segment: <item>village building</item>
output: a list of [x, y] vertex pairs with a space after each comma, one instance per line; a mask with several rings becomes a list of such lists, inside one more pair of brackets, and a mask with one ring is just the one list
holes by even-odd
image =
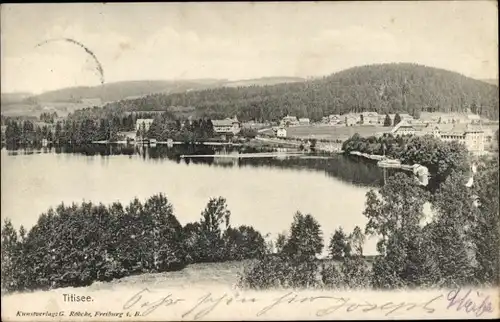
[[485, 148], [485, 133], [481, 126], [477, 126], [470, 124], [436, 124], [432, 123], [424, 124], [411, 124], [406, 121], [402, 121], [394, 127], [391, 132], [394, 135], [414, 135], [418, 136], [425, 135], [431, 135], [447, 142], [453, 141], [457, 141], [464, 144], [469, 151], [476, 154], [480, 154], [484, 152]]
[[344, 117], [344, 122], [346, 125], [347, 126], [352, 126], [358, 124], [361, 120], [360, 115], [358, 114], [353, 113], [349, 113], [341, 116], [343, 119]]
[[280, 125], [285, 127], [290, 126], [297, 126], [300, 124], [296, 116], [291, 116], [287, 115], [281, 120]]
[[361, 113], [360, 114], [360, 119], [362, 119], [363, 124], [378, 124], [379, 118], [379, 114], [376, 112], [363, 112]]
[[332, 114], [328, 116], [328, 122], [333, 125], [342, 123], [342, 119], [340, 115], [338, 114]]
[[220, 134], [231, 134], [235, 135], [239, 133], [241, 129], [241, 122], [239, 121], [238, 120], [236, 116], [233, 118], [228, 118], [221, 120], [212, 120], [213, 128], [214, 132]]
[[308, 118], [299, 118], [299, 125], [309, 125], [310, 123], [310, 119]]
[[281, 127], [282, 128], [278, 128], [276, 132], [276, 136], [280, 138], [283, 138], [287, 136], [287, 131], [286, 129]]

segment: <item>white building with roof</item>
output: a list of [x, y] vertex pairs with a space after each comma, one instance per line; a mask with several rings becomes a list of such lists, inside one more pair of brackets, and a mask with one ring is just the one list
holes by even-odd
[[213, 128], [214, 132], [216, 133], [223, 134], [227, 134], [231, 133], [235, 135], [239, 133], [241, 129], [241, 122], [239, 121], [238, 120], [236, 116], [233, 118], [228, 118], [221, 120], [212, 120]]
[[300, 124], [299, 121], [296, 116], [292, 116], [288, 115], [281, 120], [280, 125], [285, 127], [288, 126], [297, 126]]
[[300, 125], [309, 125], [310, 123], [310, 119], [308, 118], [299, 118], [298, 120]]
[[435, 124], [431, 123], [425, 124], [411, 124], [406, 121], [402, 121], [394, 127], [390, 132], [394, 135], [415, 135], [419, 136], [424, 135], [431, 135], [447, 142], [456, 141], [463, 143], [470, 152], [475, 153], [483, 153], [486, 139], [485, 138], [484, 131], [481, 126], [477, 126], [470, 124]]
[[276, 134], [277, 137], [282, 138], [287, 137], [287, 130], [285, 128], [281, 127], [277, 129]]
[[360, 113], [360, 120], [362, 117], [363, 123], [364, 124], [378, 124], [379, 118], [379, 114], [376, 112], [368, 111], [370, 112], [364, 112]]

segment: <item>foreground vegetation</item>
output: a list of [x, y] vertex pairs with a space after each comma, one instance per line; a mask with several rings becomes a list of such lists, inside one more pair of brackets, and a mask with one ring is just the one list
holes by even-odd
[[251, 227], [243, 226], [232, 228], [230, 224], [230, 213], [223, 198], [210, 199], [198, 222], [190, 223], [182, 227], [173, 213], [173, 207], [162, 194], [153, 196], [143, 203], [136, 199], [125, 207], [118, 202], [107, 207], [101, 204], [84, 203], [77, 205], [66, 206], [62, 204], [41, 215], [36, 225], [28, 232], [21, 226], [18, 232], [7, 219], [2, 228], [2, 289], [9, 291], [17, 291], [72, 286], [84, 286], [96, 281], [106, 281], [134, 274], [178, 270], [190, 263], [227, 261], [261, 257], [265, 251], [264, 238]]
[[[499, 284], [499, 266], [500, 229], [498, 179], [498, 154], [480, 164], [472, 188], [466, 187], [468, 163], [467, 152], [457, 148], [454, 156], [436, 168], [440, 177], [432, 190], [415, 184], [413, 174], [397, 173], [390, 177], [382, 188], [367, 192], [364, 214], [368, 220], [365, 230], [358, 227], [348, 234], [340, 228], [331, 236], [323, 236], [320, 225], [311, 214], [296, 213], [288, 233], [281, 235], [273, 243], [266, 243], [261, 233], [249, 226], [231, 227], [231, 213], [222, 197], [211, 199], [201, 214], [199, 221], [182, 226], [175, 216], [173, 207], [164, 195], [153, 196], [143, 203], [136, 199], [127, 206], [117, 203], [107, 206], [85, 202], [79, 205], [61, 205], [41, 215], [36, 225], [28, 232], [22, 227], [17, 231], [7, 219], [2, 228], [2, 290], [13, 291], [89, 285], [95, 281], [107, 281], [139, 273], [181, 270], [190, 263], [219, 262], [234, 260], [255, 259], [240, 276], [239, 283], [241, 287], [260, 288], [278, 287], [387, 288]], [[379, 237], [377, 248], [379, 253], [372, 265], [368, 265], [363, 253], [363, 245], [367, 234]], [[423, 206], [430, 202], [434, 217], [424, 223]], [[317, 258], [326, 245], [332, 262], [320, 262]], [[423, 163], [428, 156], [424, 153], [415, 157], [415, 162]], [[425, 140], [420, 144], [433, 144]]]
[[[296, 214], [288, 236], [280, 236], [276, 242], [276, 252], [251, 265], [240, 277], [240, 286], [254, 288], [287, 287], [366, 288], [384, 289], [422, 287], [449, 287], [479, 285], [499, 285], [500, 256], [498, 250], [500, 246], [500, 222], [498, 206], [498, 156], [483, 164], [471, 190], [464, 185], [463, 173], [453, 171], [441, 185], [434, 196], [420, 186], [414, 184], [414, 179], [403, 173], [396, 173], [378, 193], [373, 190], [368, 192], [364, 215], [369, 219], [365, 229], [366, 234], [379, 236], [377, 247], [379, 254], [370, 268], [363, 256], [363, 244], [365, 236], [358, 227], [348, 236], [340, 229], [331, 236], [328, 248], [330, 257], [338, 262], [320, 263], [315, 259], [323, 247], [323, 239], [319, 224], [309, 215]], [[428, 222], [424, 223], [423, 204], [430, 201], [435, 216]]]

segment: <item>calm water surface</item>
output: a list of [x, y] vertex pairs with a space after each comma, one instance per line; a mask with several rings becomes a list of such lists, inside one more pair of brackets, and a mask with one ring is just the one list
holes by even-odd
[[[1, 150], [1, 218], [9, 217], [17, 228], [23, 224], [27, 229], [35, 224], [40, 214], [59, 204], [85, 201], [100, 202], [108, 204], [118, 200], [127, 205], [135, 196], [143, 200], [157, 193], [163, 192], [173, 205], [176, 216], [182, 224], [199, 220], [200, 214], [210, 197], [222, 196], [226, 198], [233, 226], [242, 225], [252, 225], [264, 234], [270, 233], [272, 237], [288, 229], [296, 211], [312, 214], [321, 224], [326, 245], [333, 231], [341, 225], [348, 233], [357, 225], [363, 228], [367, 220], [362, 214], [368, 187], [359, 185], [365, 179], [378, 183], [379, 178], [365, 178], [364, 173], [376, 173], [372, 165], [360, 164], [341, 156], [329, 160], [272, 158], [260, 159], [242, 159], [214, 158], [180, 159], [181, 154], [231, 154], [239, 151], [225, 149], [221, 151], [183, 147], [168, 148], [162, 147], [145, 149], [137, 148], [92, 147], [83, 149], [61, 151], [53, 148], [28, 152]], [[372, 239], [367, 242], [365, 254], [374, 254], [376, 240]]]

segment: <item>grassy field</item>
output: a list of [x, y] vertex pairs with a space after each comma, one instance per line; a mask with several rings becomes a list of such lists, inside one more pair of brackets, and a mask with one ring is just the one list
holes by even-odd
[[12, 117], [24, 116], [39, 117], [41, 113], [46, 112], [50, 113], [56, 111], [59, 117], [66, 117], [70, 113], [83, 108], [89, 107], [88, 105], [83, 103], [61, 102], [42, 102], [39, 104], [29, 104], [21, 103], [3, 104], [1, 107], [2, 115]]
[[238, 273], [243, 272], [245, 266], [250, 265], [252, 261], [230, 261], [221, 263], [206, 263], [192, 264], [179, 271], [166, 272], [160, 273], [148, 273], [126, 277], [106, 283], [97, 282], [88, 287], [91, 289], [111, 289], [117, 286], [134, 286], [149, 287], [172, 288], [181, 289], [193, 287], [193, 285], [200, 286], [208, 286], [212, 285], [223, 286], [235, 286], [238, 280]]
[[[447, 296], [452, 290], [434, 288], [422, 290], [401, 289], [392, 291], [325, 289], [285, 289], [277, 288], [262, 290], [239, 289], [235, 287], [238, 273], [244, 269], [245, 262], [227, 262], [190, 265], [182, 271], [153, 274], [143, 274], [129, 277], [107, 283], [95, 283], [90, 286], [77, 288], [71, 287], [40, 291], [9, 294], [2, 294], [2, 320], [11, 321], [78, 321], [86, 320], [109, 321], [194, 320], [207, 321], [235, 319], [240, 320], [270, 320], [287, 319], [300, 320], [324, 318], [337, 319], [449, 318], [463, 318], [476, 316], [464, 310], [457, 310], [458, 299], [450, 311]], [[481, 287], [481, 291], [470, 295], [477, 305], [483, 301], [491, 310], [483, 310], [482, 317], [491, 318], [498, 316], [499, 304], [498, 289]], [[64, 301], [64, 294], [72, 294], [92, 298], [84, 302]], [[467, 289], [456, 291], [462, 296], [468, 297]], [[88, 314], [85, 319], [77, 314]], [[366, 311], [367, 305], [372, 308]], [[39, 312], [30, 316], [31, 312]]]
[[[310, 125], [308, 126], [299, 126], [287, 128], [287, 136], [290, 137], [309, 138], [324, 139], [340, 139], [344, 140], [350, 137], [356, 133], [358, 133], [362, 136], [369, 136], [385, 132], [390, 131], [391, 127], [376, 126], [368, 125], [342, 126], [324, 126]], [[263, 133], [269, 134], [273, 134], [272, 130], [270, 129]]]

